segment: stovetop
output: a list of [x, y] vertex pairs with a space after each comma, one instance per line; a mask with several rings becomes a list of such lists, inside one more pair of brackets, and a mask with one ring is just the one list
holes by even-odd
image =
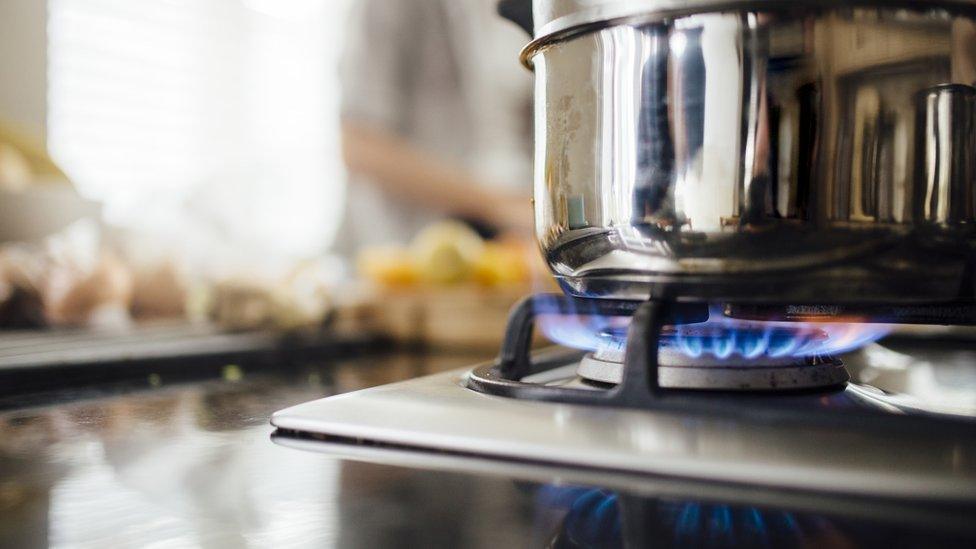
[[[971, 339], [873, 342], [891, 330], [847, 323], [844, 319], [739, 320], [709, 306], [672, 301], [626, 303], [542, 295], [529, 297], [514, 309], [499, 357], [479, 365], [294, 406], [273, 414], [274, 440], [282, 445], [363, 461], [534, 478], [538, 474], [576, 485], [598, 477], [604, 489], [565, 492], [572, 506], [553, 545], [587, 538], [587, 544], [640, 540], [666, 540], [709, 545], [786, 543], [800, 521], [777, 514], [781, 503], [816, 514], [854, 505], [919, 524], [939, 524], [939, 532], [976, 532], [969, 518], [976, 508], [976, 351]], [[632, 500], [615, 490], [646, 484], [675, 483], [692, 488], [702, 499], [673, 501], [654, 487], [655, 498]], [[556, 315], [556, 331], [546, 331], [550, 339], [570, 344], [531, 352], [532, 332], [544, 315]], [[566, 317], [597, 319], [566, 324]], [[835, 541], [866, 542], [842, 536]], [[815, 532], [813, 522], [799, 528]], [[593, 307], [580, 316], [579, 306]]]
[[[976, 406], [961, 395], [965, 392], [958, 378], [913, 373], [912, 391], [894, 396], [867, 384], [851, 383], [831, 390], [765, 395], [699, 393], [667, 395], [679, 406], [664, 405], [657, 409], [608, 408], [589, 405], [527, 401], [478, 393], [468, 387], [475, 367], [308, 403], [276, 413], [272, 420], [283, 440], [314, 440], [340, 446], [487, 458], [510, 464], [529, 463], [777, 488], [927, 500], [976, 501]], [[912, 358], [888, 347], [874, 345], [845, 358], [858, 380], [887, 375], [891, 380]], [[592, 391], [574, 375], [581, 354], [561, 348], [535, 354], [535, 360], [564, 363], [547, 371], [537, 383], [582, 386], [577, 390]], [[935, 397], [933, 380], [947, 387]], [[962, 350], [956, 360], [967, 361], [971, 351]]]
[[[480, 359], [469, 355], [417, 355], [399, 351], [301, 363], [283, 362], [271, 368], [241, 363], [241, 377], [210, 379], [222, 362], [200, 370], [200, 379], [174, 378], [162, 370], [158, 386], [143, 378], [133, 387], [105, 383], [80, 391], [74, 386], [30, 398], [5, 399], [0, 421], [0, 495], [4, 510], [0, 524], [0, 547], [202, 545], [214, 547], [267, 546], [420, 547], [636, 547], [677, 545], [706, 547], [827, 545], [927, 547], [971, 547], [976, 540], [975, 505], [971, 502], [878, 497], [719, 482], [431, 450], [420, 451], [383, 445], [276, 435], [272, 443], [267, 418], [274, 410], [313, 399], [471, 366]], [[910, 341], [898, 353], [939, 369], [959, 354], [938, 346], [921, 354]], [[952, 368], [933, 377], [959, 386], [965, 374]], [[480, 426], [468, 426], [468, 432], [477, 436]], [[886, 378], [899, 383], [897, 369]]]

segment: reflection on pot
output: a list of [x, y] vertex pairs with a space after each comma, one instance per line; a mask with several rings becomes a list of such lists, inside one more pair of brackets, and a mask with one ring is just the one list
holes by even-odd
[[558, 40], [541, 36], [526, 53], [536, 73], [537, 150], [536, 209], [537, 232], [551, 269], [566, 289], [576, 295], [644, 299], [664, 286], [680, 296], [752, 299], [773, 283], [782, 300], [817, 303], [827, 294], [835, 301], [948, 301], [976, 297], [974, 285], [965, 283], [969, 250], [976, 245], [973, 87], [968, 75], [976, 74], [971, 42], [973, 23], [968, 15], [937, 9], [847, 8], [787, 10], [710, 12], [667, 17], [647, 12], [624, 24], [602, 21]]

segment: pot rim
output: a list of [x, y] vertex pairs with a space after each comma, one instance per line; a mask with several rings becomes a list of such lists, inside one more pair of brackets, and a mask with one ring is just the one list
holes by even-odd
[[590, 5], [550, 19], [536, 17], [535, 36], [520, 52], [520, 62], [530, 70], [534, 70], [533, 57], [550, 46], [587, 34], [619, 25], [640, 25], [704, 13], [737, 12], [818, 10], [827, 9], [875, 8], [890, 11], [910, 10], [915, 11], [941, 10], [952, 14], [976, 18], [976, 0], [752, 0], [604, 0], [593, 6], [591, 0]]

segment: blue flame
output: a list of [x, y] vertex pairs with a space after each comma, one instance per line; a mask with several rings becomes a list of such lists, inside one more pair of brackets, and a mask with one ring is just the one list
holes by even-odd
[[567, 536], [577, 545], [582, 547], [605, 546], [608, 540], [619, 540], [621, 536], [621, 519], [617, 494], [600, 489], [588, 489], [570, 488], [569, 493], [572, 497], [564, 524]]
[[747, 360], [793, 357], [798, 358], [840, 354], [858, 349], [883, 337], [889, 330], [887, 326], [873, 324], [741, 322], [724, 320], [704, 324], [705, 330], [695, 326], [681, 326], [676, 328], [670, 341], [675, 346], [685, 355], [696, 358], [706, 355], [724, 360], [733, 357], [740, 357]]
[[[621, 494], [598, 488], [550, 485], [541, 487], [537, 495], [537, 521], [546, 522], [552, 511], [560, 511], [562, 516], [555, 539], [561, 540], [559, 546], [588, 547], [627, 547], [641, 542], [673, 547], [773, 547], [823, 544], [824, 540], [847, 541], [853, 546], [855, 539], [845, 537], [840, 524], [824, 516], [812, 514], [797, 515], [785, 510], [682, 499], [646, 498], [634, 495]], [[554, 539], [547, 532], [545, 539]]]
[[547, 338], [553, 342], [567, 347], [581, 350], [592, 351], [604, 348], [614, 343], [614, 338], [611, 334], [625, 333], [626, 327], [629, 323], [629, 319], [604, 317], [593, 315], [571, 315], [545, 314], [537, 318], [538, 325]]
[[[692, 358], [707, 356], [723, 360], [738, 358], [753, 360], [768, 358], [799, 358], [840, 354], [852, 351], [878, 340], [891, 331], [888, 326], [880, 324], [824, 322], [751, 321], [727, 318], [719, 308], [711, 312], [709, 322], [678, 326], [667, 331], [661, 345], [670, 345]], [[548, 339], [558, 344], [581, 350], [594, 351], [612, 348], [623, 350], [629, 319], [588, 314], [566, 315], [547, 315], [539, 315], [539, 326]]]

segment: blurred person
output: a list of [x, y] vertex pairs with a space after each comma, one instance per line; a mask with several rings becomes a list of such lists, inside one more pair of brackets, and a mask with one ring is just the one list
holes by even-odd
[[343, 91], [343, 148], [350, 179], [345, 219], [337, 241], [339, 251], [349, 253], [365, 245], [404, 243], [426, 225], [441, 217], [455, 217], [503, 232], [528, 233], [531, 227], [532, 77], [518, 62], [519, 50], [528, 40], [516, 26], [500, 18], [495, 12], [497, 0], [355, 0], [341, 72]]

